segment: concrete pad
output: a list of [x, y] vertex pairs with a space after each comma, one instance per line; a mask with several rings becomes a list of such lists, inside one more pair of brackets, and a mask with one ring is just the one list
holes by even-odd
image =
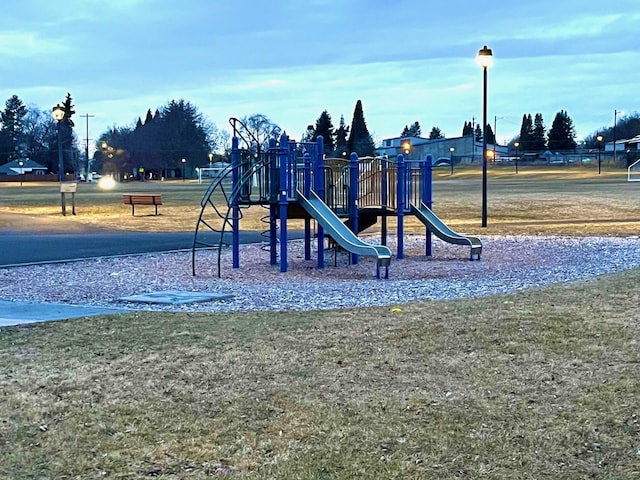
[[89, 306], [84, 306], [49, 303], [23, 302], [0, 301], [0, 327], [12, 326], [25, 324], [58, 320], [76, 318], [106, 314], [122, 313], [124, 310]]
[[166, 304], [177, 305], [202, 302], [217, 301], [233, 298], [232, 294], [225, 294], [202, 292], [193, 292], [173, 290], [154, 292], [124, 297], [119, 300], [131, 302], [154, 304]]

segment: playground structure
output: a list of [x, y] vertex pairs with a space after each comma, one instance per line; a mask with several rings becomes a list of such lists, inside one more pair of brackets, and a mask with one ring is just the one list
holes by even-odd
[[[195, 258], [197, 247], [218, 248], [218, 277], [221, 271], [220, 254], [222, 247], [229, 245], [227, 227], [230, 231], [233, 268], [240, 268], [239, 232], [243, 209], [255, 206], [265, 207], [269, 213], [262, 218], [268, 226], [268, 241], [271, 265], [280, 264], [280, 272], [287, 272], [288, 219], [304, 219], [304, 260], [311, 260], [311, 246], [314, 235], [317, 242], [317, 268], [325, 268], [325, 245], [328, 239], [348, 252], [350, 263], [357, 264], [360, 256], [373, 256], [376, 260], [376, 276], [380, 279], [382, 266], [387, 279], [392, 252], [387, 245], [388, 217], [397, 217], [397, 259], [404, 258], [404, 217], [414, 215], [426, 226], [425, 255], [432, 256], [432, 233], [449, 243], [468, 246], [470, 250], [469, 260], [480, 260], [482, 245], [478, 238], [459, 234], [450, 229], [432, 210], [432, 157], [428, 154], [424, 160], [407, 160], [401, 154], [394, 160], [384, 157], [360, 158], [353, 152], [349, 159], [324, 159], [322, 136], [312, 143], [289, 142], [285, 134], [277, 141], [270, 139], [268, 151], [262, 151], [256, 139], [246, 139], [240, 134], [232, 138], [231, 166], [213, 179], [201, 201], [201, 211], [195, 231], [192, 255], [192, 272], [196, 275]], [[377, 223], [381, 219], [381, 237], [379, 245], [367, 243], [357, 235]], [[219, 234], [218, 244], [207, 243], [202, 238], [205, 228]], [[205, 215], [213, 211], [216, 225]], [[311, 220], [316, 221], [316, 232], [312, 235]], [[240, 149], [241, 137], [248, 148]], [[238, 120], [232, 119], [235, 131]]]

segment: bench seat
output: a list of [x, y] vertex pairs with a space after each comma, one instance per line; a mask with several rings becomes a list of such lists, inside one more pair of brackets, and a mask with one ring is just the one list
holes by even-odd
[[138, 193], [136, 194], [123, 194], [123, 203], [126, 205], [131, 205], [132, 209], [132, 216], [135, 216], [135, 205], [146, 205], [155, 206], [155, 215], [158, 215], [158, 205], [162, 205], [162, 194], [146, 194]]

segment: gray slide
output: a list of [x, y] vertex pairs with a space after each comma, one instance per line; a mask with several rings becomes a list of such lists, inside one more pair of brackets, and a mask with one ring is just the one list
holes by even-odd
[[308, 199], [299, 190], [297, 193], [298, 201], [309, 214], [324, 228], [325, 232], [335, 240], [341, 247], [350, 252], [359, 255], [376, 257], [378, 269], [377, 274], [379, 278], [379, 267], [384, 266], [387, 270], [384, 278], [388, 277], [388, 267], [390, 263], [391, 255], [391, 250], [386, 246], [369, 244], [363, 241], [347, 227], [335, 213], [330, 208], [315, 192], [311, 191]]
[[419, 208], [411, 203], [411, 209], [418, 219], [424, 224], [439, 238], [449, 243], [460, 245], [467, 245], [471, 247], [470, 260], [479, 260], [482, 249], [482, 242], [476, 237], [468, 236], [457, 233], [447, 226], [434, 212], [421, 202]]

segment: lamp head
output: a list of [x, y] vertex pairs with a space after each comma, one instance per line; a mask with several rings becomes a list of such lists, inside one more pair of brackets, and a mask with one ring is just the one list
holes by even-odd
[[490, 68], [493, 64], [493, 57], [492, 50], [485, 45], [482, 49], [480, 49], [476, 58], [476, 63], [483, 68]]
[[596, 139], [598, 142], [602, 142], [603, 141], [603, 137], [600, 133], [599, 135], [597, 135]]
[[59, 122], [63, 120], [65, 117], [65, 111], [64, 106], [63, 106], [59, 104], [55, 106], [54, 106], [52, 110], [52, 115], [55, 120]]

